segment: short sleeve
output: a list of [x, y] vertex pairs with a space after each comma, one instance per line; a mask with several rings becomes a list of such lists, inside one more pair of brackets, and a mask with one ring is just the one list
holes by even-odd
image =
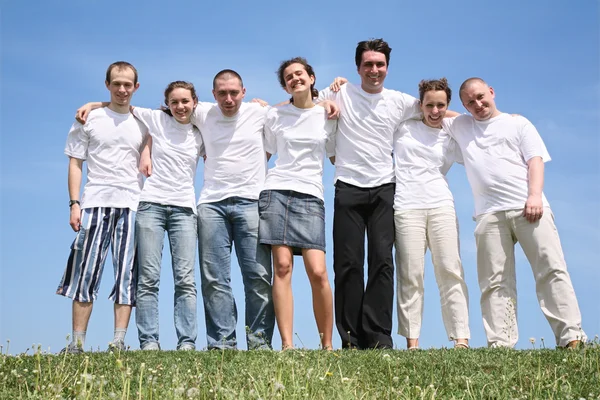
[[319, 90], [319, 95], [316, 101], [316, 103], [318, 103], [327, 100], [335, 100], [336, 96], [336, 92], [333, 92], [330, 88], [326, 88], [320, 91]]
[[134, 107], [132, 112], [135, 117], [144, 124], [149, 131], [149, 135], [155, 129], [153, 117], [155, 110], [139, 107]]
[[537, 130], [532, 123], [523, 117], [513, 117], [516, 118], [521, 118], [525, 121], [520, 130], [521, 136], [519, 147], [525, 161], [528, 162], [531, 158], [539, 156], [545, 162], [549, 162], [551, 158], [543, 141]]
[[454, 139], [450, 137], [448, 144], [446, 148], [446, 159], [450, 164], [455, 162], [460, 164], [464, 164], [464, 160], [460, 148], [458, 144]]
[[76, 121], [72, 126], [68, 134], [66, 145], [64, 151], [65, 155], [82, 160], [86, 160], [88, 155], [89, 133], [84, 125]]
[[335, 156], [336, 152], [335, 153], [336, 142], [337, 120], [326, 120], [325, 125], [326, 132], [327, 136], [325, 145], [327, 157], [331, 157]]
[[191, 116], [191, 123], [200, 129], [202, 129], [209, 111], [210, 111], [212, 107], [216, 107], [214, 103], [202, 102], [198, 102], [198, 103]]
[[442, 119], [442, 126], [445, 131], [453, 138], [455, 138], [456, 137], [454, 132], [453, 131], [454, 123], [458, 117], [457, 115], [457, 117], [453, 117], [449, 118], [447, 117]]
[[275, 108], [273, 110], [269, 111], [263, 131], [264, 139], [264, 145], [265, 151], [272, 155], [277, 154], [277, 145], [276, 138], [275, 134], [273, 130], [276, 119]]
[[420, 106], [419, 100], [414, 97], [404, 93], [400, 93], [400, 97], [398, 101], [399, 113], [399, 121], [403, 122], [410, 119], [421, 119], [422, 113]]
[[202, 157], [206, 155], [205, 148], [202, 136], [200, 131], [196, 128], [197, 129], [194, 129], [195, 134], [196, 144], [198, 151], [198, 157]]

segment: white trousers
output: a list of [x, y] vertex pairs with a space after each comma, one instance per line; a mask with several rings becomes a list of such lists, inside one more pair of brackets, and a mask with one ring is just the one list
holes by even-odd
[[477, 264], [479, 285], [481, 290], [481, 307], [488, 346], [503, 346], [514, 347], [518, 340], [516, 283], [514, 245], [519, 242], [531, 266], [536, 284], [536, 293], [542, 311], [551, 326], [558, 346], [565, 346], [572, 340], [587, 340], [581, 326], [581, 316], [577, 301], [564, 258], [559, 237], [551, 209], [545, 207], [543, 217], [535, 223], [528, 222], [522, 215], [522, 209], [496, 212], [478, 216], [475, 232], [477, 248]]
[[395, 212], [395, 246], [396, 250], [398, 333], [407, 338], [418, 338], [420, 334], [424, 303], [424, 272], [425, 254], [429, 246], [432, 257], [435, 278], [439, 289], [443, 322], [449, 339], [470, 338], [468, 319], [468, 294], [459, 252], [458, 225], [453, 205], [431, 209], [404, 210]]

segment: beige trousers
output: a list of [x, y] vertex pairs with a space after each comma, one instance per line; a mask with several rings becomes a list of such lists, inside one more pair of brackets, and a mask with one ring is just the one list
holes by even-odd
[[424, 303], [424, 272], [425, 254], [429, 246], [431, 254], [435, 277], [439, 288], [443, 322], [449, 339], [470, 338], [470, 332], [468, 322], [468, 294], [459, 252], [458, 228], [455, 211], [453, 205], [431, 209], [407, 210], [395, 212], [395, 245], [396, 251], [398, 334], [408, 338], [418, 338], [420, 334]]
[[478, 216], [475, 232], [477, 248], [477, 264], [479, 285], [481, 290], [481, 306], [488, 347], [505, 346], [514, 347], [518, 340], [516, 283], [514, 245], [519, 242], [531, 266], [536, 284], [536, 293], [542, 311], [551, 326], [558, 346], [564, 346], [576, 339], [585, 340], [586, 337], [581, 327], [581, 316], [577, 301], [564, 258], [559, 237], [550, 208], [545, 208], [543, 217], [535, 223], [528, 222], [522, 215], [522, 209], [496, 212]]

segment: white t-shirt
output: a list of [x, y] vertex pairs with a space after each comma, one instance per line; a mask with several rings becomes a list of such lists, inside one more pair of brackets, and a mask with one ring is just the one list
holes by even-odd
[[[463, 115], [450, 119], [444, 119], [443, 124], [447, 132], [455, 138], [461, 150], [468, 178], [474, 197], [476, 216], [486, 213], [523, 208], [528, 196], [528, 170], [527, 161], [539, 155], [545, 163], [551, 159], [538, 132], [531, 122], [522, 116], [513, 116], [503, 113], [486, 121], [478, 121], [469, 115]], [[546, 197], [542, 194], [544, 206], [549, 206]]]
[[415, 120], [410, 120], [401, 124], [399, 128], [394, 135], [394, 153], [396, 184], [394, 203], [394, 210], [421, 209], [428, 209], [454, 205], [453, 198], [446, 179], [446, 174], [454, 162], [462, 162], [462, 156], [457, 144], [443, 129], [429, 127], [421, 121]]
[[268, 171], [264, 187], [265, 190], [290, 190], [311, 195], [324, 200], [322, 179], [325, 154], [329, 156], [333, 155], [335, 146], [336, 120], [327, 120], [327, 113], [323, 107], [317, 106], [307, 109], [296, 108], [292, 103], [281, 107], [269, 109], [264, 131], [265, 141], [265, 150], [272, 155], [279, 154], [274, 167]]
[[335, 159], [336, 172], [335, 179], [360, 187], [375, 187], [395, 181], [392, 156], [393, 144], [393, 134], [397, 129], [400, 123], [411, 118], [419, 118], [420, 112], [418, 99], [400, 92], [386, 89], [376, 94], [370, 94], [366, 92], [358, 85], [347, 83], [337, 93], [325, 88], [319, 94], [319, 101], [326, 100], [333, 100], [340, 108], [340, 115], [336, 140]]
[[199, 103], [193, 115], [192, 122], [201, 130], [207, 156], [204, 168], [204, 184], [197, 204], [215, 202], [234, 196], [250, 199], [257, 200], [263, 187], [267, 168], [265, 151], [263, 144], [263, 130], [267, 113], [269, 108], [252, 103], [242, 103], [237, 114], [231, 118], [223, 115], [217, 104], [209, 103]]
[[146, 179], [142, 193], [139, 200], [158, 204], [192, 208], [196, 213], [195, 200], [194, 181], [198, 159], [203, 149], [203, 142], [199, 130], [191, 124], [181, 124], [161, 110], [157, 110], [135, 107], [133, 111], [134, 115], [142, 121], [148, 128], [153, 140], [151, 153], [152, 165], [152, 175]]
[[136, 212], [143, 181], [138, 169], [141, 145], [146, 134], [146, 128], [129, 113], [125, 114], [117, 113], [106, 107], [91, 111], [85, 124], [75, 122], [69, 132], [64, 152], [67, 156], [87, 161], [87, 179], [81, 199], [81, 208], [109, 207], [120, 208], [128, 208]]

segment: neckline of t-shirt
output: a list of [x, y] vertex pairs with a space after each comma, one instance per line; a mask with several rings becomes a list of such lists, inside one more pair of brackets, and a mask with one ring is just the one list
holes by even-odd
[[190, 122], [186, 124], [183, 124], [176, 120], [175, 117], [171, 117], [174, 124], [173, 124], [176, 129], [182, 131], [188, 132], [192, 130], [193, 130], [194, 125]]
[[109, 114], [115, 117], [123, 118], [124, 119], [128, 118], [131, 114], [129, 111], [126, 113], [119, 113], [111, 109], [107, 106], [108, 107], [103, 107], [103, 108], [107, 114]]
[[222, 117], [225, 121], [233, 121], [237, 120], [242, 111], [242, 108], [246, 108], [246, 102], [242, 102], [239, 108], [236, 113], [232, 116], [230, 117], [225, 115], [218, 105], [217, 103], [216, 106]]
[[488, 124], [496, 121], [504, 117], [509, 114], [501, 112], [500, 114], [494, 117], [482, 121], [474, 119], [476, 123], [483, 124]]
[[439, 136], [440, 132], [444, 131], [443, 125], [438, 128], [431, 127], [426, 124], [425, 124], [423, 120], [414, 120], [417, 122], [422, 125], [426, 131], [434, 135]]
[[361, 84], [354, 84], [355, 88], [357, 88], [364, 96], [372, 99], [380, 97], [382, 97], [384, 92], [386, 89], [384, 86], [381, 91], [377, 93], [370, 93], [366, 91], [363, 89]]
[[314, 107], [306, 108], [301, 108], [296, 106], [292, 103], [290, 102], [289, 104], [292, 108], [301, 112], [307, 112], [315, 109], [318, 106], [315, 104], [312, 106]]

